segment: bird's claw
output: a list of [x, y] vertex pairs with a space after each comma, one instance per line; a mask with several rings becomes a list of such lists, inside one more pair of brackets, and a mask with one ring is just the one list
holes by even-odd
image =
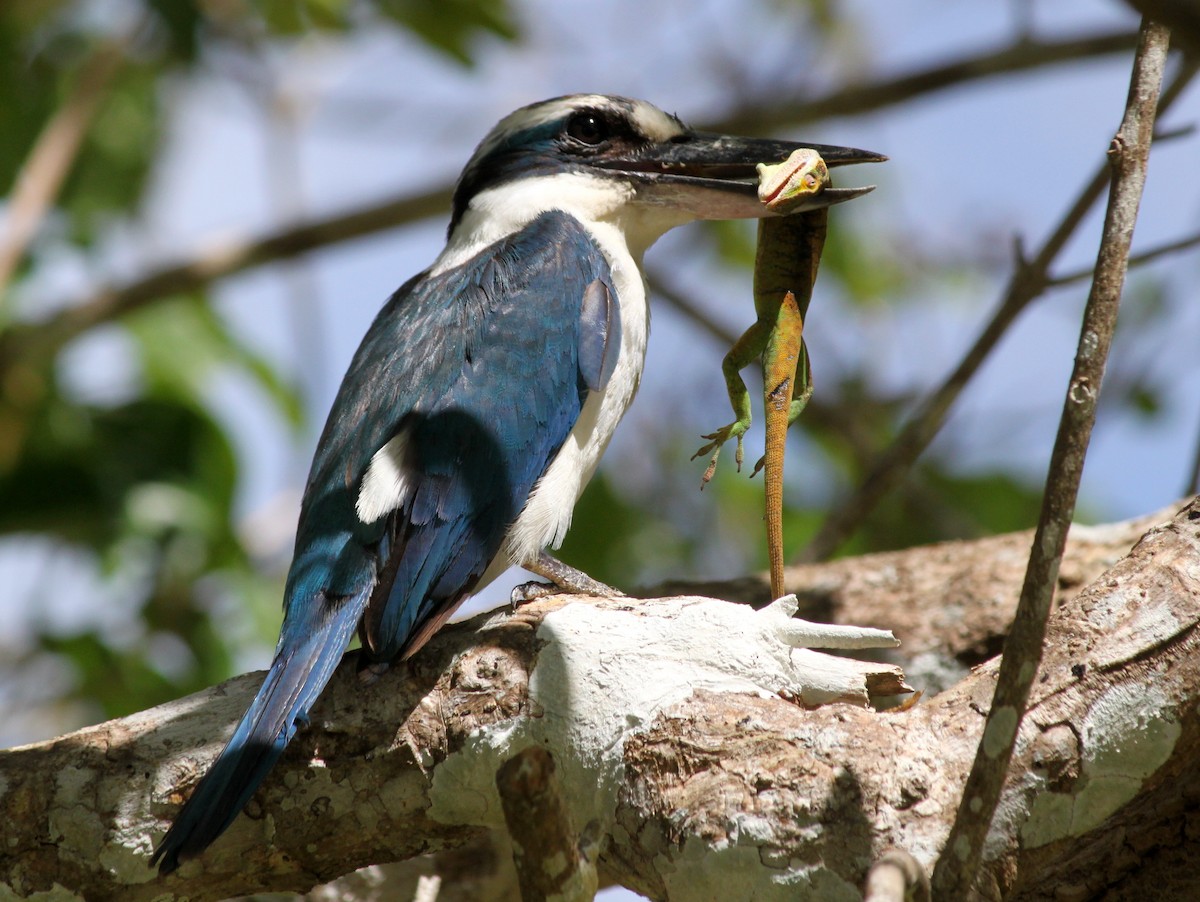
[[563, 589], [551, 582], [535, 581], [534, 580], [519, 584], [512, 589], [510, 595], [510, 605], [514, 610], [524, 605], [548, 596], [561, 593]]
[[361, 684], [367, 686], [374, 685], [390, 667], [390, 662], [369, 662], [362, 660], [356, 673]]

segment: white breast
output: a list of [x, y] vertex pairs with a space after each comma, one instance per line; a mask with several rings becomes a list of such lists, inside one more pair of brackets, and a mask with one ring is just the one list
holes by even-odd
[[613, 277], [613, 286], [620, 309], [621, 334], [619, 355], [612, 376], [602, 390], [590, 394], [575, 425], [556, 457], [534, 488], [524, 509], [509, 532], [504, 549], [508, 560], [519, 565], [532, 559], [542, 548], [560, 546], [571, 523], [574, 506], [595, 469], [619, 422], [636, 394], [644, 364], [649, 328], [649, 314], [644, 283], [639, 269], [620, 235], [609, 234], [613, 227], [594, 223], [586, 225], [607, 258]]

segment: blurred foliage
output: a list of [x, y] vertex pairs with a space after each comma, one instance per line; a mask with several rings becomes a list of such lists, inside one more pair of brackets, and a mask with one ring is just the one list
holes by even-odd
[[[42, 536], [91, 553], [99, 576], [115, 591], [136, 593], [136, 625], [118, 635], [96, 626], [65, 634], [52, 623], [40, 623], [36, 645], [0, 659], [0, 680], [15, 681], [36, 656], [53, 656], [73, 673], [67, 700], [98, 716], [120, 716], [230, 677], [240, 635], [259, 633], [266, 642], [276, 628], [283, 574], [250, 556], [234, 517], [240, 466], [225, 425], [213, 417], [210, 394], [214, 376], [231, 373], [259, 389], [294, 436], [303, 424], [302, 399], [270, 362], [240, 341], [202, 295], [162, 299], [107, 329], [121, 332], [138, 370], [129, 396], [101, 403], [70, 387], [90, 382], [86, 371], [66, 380], [61, 368], [73, 345], [52, 356], [31, 351], [26, 339], [37, 334], [36, 312], [16, 309], [22, 279], [36, 269], [42, 247], [35, 245], [10, 292], [0, 298], [0, 359], [0, 448], [0, 535]], [[136, 217], [171, 112], [164, 106], [163, 79], [201, 75], [216, 55], [260, 53], [264, 40], [283, 44], [319, 32], [341, 32], [370, 23], [398, 26], [465, 65], [480, 35], [516, 39], [517, 30], [505, 0], [459, 0], [438, 4], [405, 0], [139, 0], [108, 4], [77, 0], [8, 0], [0, 6], [0, 194], [10, 194], [35, 143], [101, 53], [119, 49], [121, 56], [39, 240], [50, 249], [95, 247], [111, 226]], [[246, 608], [240, 625], [226, 615]]]
[[71, 90], [88, 58], [108, 41], [128, 42], [126, 56], [86, 138], [57, 204], [75, 241], [92, 241], [108, 216], [127, 214], [135, 208], [158, 149], [164, 113], [159, 92], [161, 77], [205, 66], [204, 46], [211, 44], [252, 53], [260, 39], [300, 39], [315, 31], [346, 31], [365, 16], [364, 5], [378, 19], [401, 26], [458, 61], [469, 65], [476, 40], [485, 33], [512, 41], [518, 32], [505, 0], [457, 0], [435, 4], [419, 0], [374, 0], [366, 4], [342, 0], [231, 0], [221, 3], [192, 0], [147, 0], [129, 5], [125, 22], [98, 21], [96, 4], [81, 0], [54, 3], [41, 0], [11, 0], [0, 6], [0, 192], [8, 194], [36, 137]]

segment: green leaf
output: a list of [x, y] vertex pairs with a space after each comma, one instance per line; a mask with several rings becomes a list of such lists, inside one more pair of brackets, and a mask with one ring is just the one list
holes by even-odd
[[143, 0], [160, 34], [164, 36], [168, 57], [176, 61], [188, 64], [194, 63], [200, 52], [200, 41], [205, 19], [194, 0]]
[[480, 34], [490, 34], [509, 41], [517, 39], [518, 32], [515, 22], [505, 0], [444, 0], [434, 4], [426, 0], [373, 0], [381, 14], [403, 26], [431, 45], [465, 65], [472, 64], [471, 45]]
[[274, 366], [233, 332], [200, 293], [156, 303], [125, 318], [122, 323], [136, 339], [140, 348], [144, 379], [152, 392], [187, 399], [197, 404], [203, 404], [214, 370], [223, 367], [232, 367], [251, 379], [270, 399], [287, 424], [296, 430], [303, 424], [303, 403], [298, 391], [283, 380]]

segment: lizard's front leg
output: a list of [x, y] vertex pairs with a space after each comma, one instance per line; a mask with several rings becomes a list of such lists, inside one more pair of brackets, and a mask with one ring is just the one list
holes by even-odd
[[742, 335], [723, 359], [722, 368], [730, 401], [735, 417], [734, 422], [701, 437], [711, 440], [693, 455], [692, 459], [711, 453], [711, 459], [702, 478], [702, 488], [709, 482], [714, 474], [722, 444], [734, 437], [737, 442], [735, 460], [739, 472], [744, 459], [743, 438], [752, 421], [750, 394], [740, 374], [741, 370], [751, 362], [762, 357], [773, 323], [759, 319]]

